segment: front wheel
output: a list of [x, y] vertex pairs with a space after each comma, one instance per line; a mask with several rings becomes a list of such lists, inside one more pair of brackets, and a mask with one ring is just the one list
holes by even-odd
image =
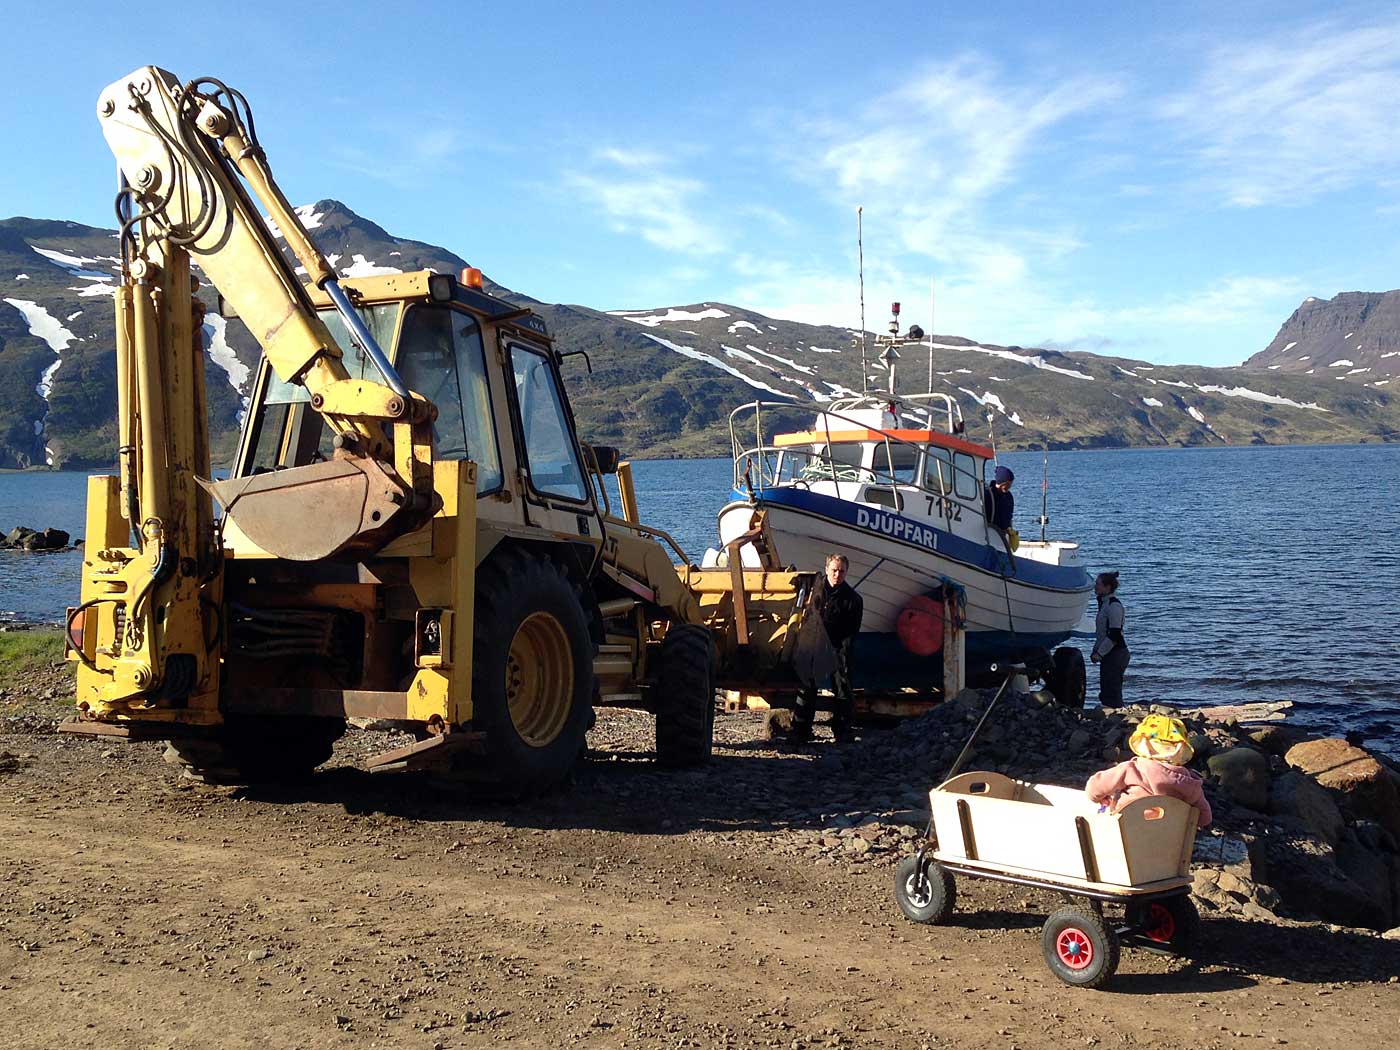
[[1111, 978], [1118, 966], [1120, 946], [1117, 935], [1096, 912], [1085, 908], [1070, 907], [1058, 910], [1046, 921], [1042, 933], [1042, 949], [1045, 960], [1052, 973], [1067, 984], [1078, 987], [1099, 988]]
[[557, 785], [569, 775], [583, 748], [594, 693], [593, 646], [586, 617], [575, 590], [561, 568], [541, 554], [510, 548], [495, 553], [478, 571], [472, 677], [473, 726], [486, 731], [486, 771], [496, 786], [514, 794], [533, 795]]
[[331, 757], [334, 743], [345, 733], [346, 723], [343, 718], [299, 716], [267, 716], [228, 714], [223, 725], [209, 735], [177, 738], [170, 741], [163, 756], [166, 762], [183, 768], [186, 776], [210, 784], [252, 784], [300, 781], [309, 778], [316, 768]]
[[920, 870], [919, 859], [916, 855], [904, 858], [896, 868], [894, 892], [896, 901], [902, 913], [911, 921], [926, 924], [939, 924], [945, 922], [954, 909], [957, 894], [953, 874], [935, 861], [925, 859]]

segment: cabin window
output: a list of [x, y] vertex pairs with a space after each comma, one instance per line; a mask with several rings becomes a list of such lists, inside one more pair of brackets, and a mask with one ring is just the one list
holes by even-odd
[[875, 460], [877, 470], [882, 476], [881, 481], [891, 477], [899, 484], [916, 484], [919, 452], [916, 446], [891, 441], [877, 445]]
[[830, 445], [822, 444], [814, 446], [812, 457], [804, 466], [800, 475], [802, 479], [811, 481], [832, 480], [834, 474], [837, 481], [871, 481], [869, 470], [864, 469], [863, 458], [865, 446], [858, 442], [843, 442]]
[[951, 454], [948, 450], [930, 446], [925, 450], [925, 487], [945, 496], [954, 490], [953, 471]]
[[511, 347], [511, 357], [531, 486], [538, 492], [581, 502], [588, 498], [567, 417], [555, 374], [545, 353], [516, 344]]
[[978, 498], [980, 491], [981, 462], [966, 453], [958, 452], [953, 455], [955, 472], [954, 483], [955, 494], [959, 499], [974, 500]]
[[501, 486], [502, 475], [494, 428], [494, 419], [484, 363], [482, 337], [478, 322], [468, 314], [447, 308], [427, 305], [414, 307], [405, 318], [396, 364], [404, 383], [413, 391], [429, 399], [439, 410], [433, 426], [435, 458], [441, 460], [471, 459], [477, 463], [477, 493], [493, 492]]

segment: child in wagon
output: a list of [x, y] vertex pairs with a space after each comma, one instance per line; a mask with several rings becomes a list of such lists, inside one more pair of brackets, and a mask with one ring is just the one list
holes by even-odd
[[1195, 807], [1199, 812], [1198, 828], [1208, 826], [1212, 818], [1211, 808], [1204, 795], [1202, 777], [1185, 766], [1195, 754], [1188, 741], [1184, 724], [1181, 720], [1154, 713], [1144, 718], [1129, 739], [1129, 746], [1136, 757], [1093, 775], [1086, 784], [1086, 793], [1092, 801], [1103, 804], [1111, 813], [1139, 798], [1153, 796], [1167, 796], [1177, 798]]

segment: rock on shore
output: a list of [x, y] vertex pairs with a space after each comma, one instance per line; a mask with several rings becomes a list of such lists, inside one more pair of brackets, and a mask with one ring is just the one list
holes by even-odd
[[63, 530], [51, 528], [37, 530], [23, 526], [18, 526], [0, 537], [0, 549], [36, 552], [64, 550], [68, 548], [70, 543], [70, 534]]

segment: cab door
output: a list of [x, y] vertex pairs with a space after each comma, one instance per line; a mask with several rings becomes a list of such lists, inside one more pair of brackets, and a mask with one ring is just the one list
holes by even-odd
[[506, 338], [505, 353], [513, 399], [524, 493], [534, 523], [561, 534], [583, 537], [595, 545], [601, 541], [601, 524], [588, 474], [583, 469], [573, 421], [552, 350], [520, 339]]

